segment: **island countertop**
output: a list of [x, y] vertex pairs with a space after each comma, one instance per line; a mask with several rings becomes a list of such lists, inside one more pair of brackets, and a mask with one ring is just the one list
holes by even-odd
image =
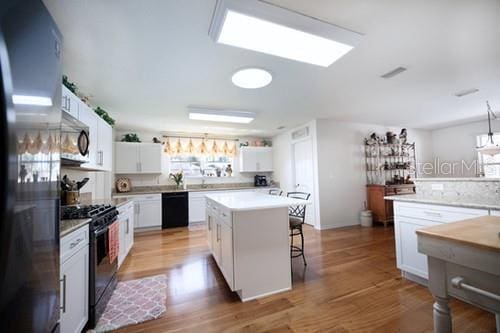
[[440, 205], [462, 207], [482, 209], [487, 209], [500, 210], [500, 198], [492, 198], [488, 200], [484, 199], [479, 200], [468, 197], [439, 197], [425, 196], [417, 194], [407, 194], [403, 195], [387, 196], [383, 199], [389, 200], [407, 202], [420, 203]]
[[212, 200], [232, 211], [241, 211], [250, 210], [267, 209], [309, 204], [309, 202], [305, 200], [290, 198], [279, 196], [275, 196], [267, 194], [251, 192], [237, 192], [231, 193], [210, 194], [205, 197]]
[[500, 252], [500, 217], [492, 216], [484, 216], [457, 222], [448, 223], [436, 226], [419, 229], [415, 232], [421, 237], [431, 237], [480, 248], [491, 251]]

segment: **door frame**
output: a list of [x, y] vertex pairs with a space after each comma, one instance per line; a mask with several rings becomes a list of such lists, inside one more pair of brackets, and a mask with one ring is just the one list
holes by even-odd
[[292, 161], [292, 168], [293, 190], [296, 191], [296, 183], [297, 185], [296, 176], [296, 165], [295, 144], [302, 143], [308, 141], [310, 145], [312, 152], [312, 172], [313, 170], [312, 179], [312, 188], [310, 192], [311, 193], [312, 203], [307, 206], [306, 210], [312, 210], [313, 223], [305, 223], [312, 226], [317, 229], [318, 229], [317, 201], [318, 201], [317, 194], [316, 184], [315, 179], [316, 175], [316, 170], [314, 160], [314, 151], [313, 146], [314, 142], [310, 134], [302, 138], [294, 140], [292, 140], [290, 145]]

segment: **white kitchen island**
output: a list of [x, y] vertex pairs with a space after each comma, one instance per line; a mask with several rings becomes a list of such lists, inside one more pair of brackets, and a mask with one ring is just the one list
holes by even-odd
[[291, 268], [288, 207], [307, 203], [307, 201], [252, 192], [238, 192], [232, 193], [210, 194], [206, 196], [207, 234], [209, 248], [229, 287], [233, 291], [237, 292], [242, 301], [247, 301], [291, 289]]

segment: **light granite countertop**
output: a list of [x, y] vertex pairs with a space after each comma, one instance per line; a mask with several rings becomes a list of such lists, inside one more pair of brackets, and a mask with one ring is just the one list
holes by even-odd
[[483, 199], [479, 201], [469, 197], [436, 197], [424, 196], [417, 194], [409, 194], [407, 195], [388, 196], [384, 197], [387, 200], [406, 202], [420, 203], [440, 205], [463, 207], [483, 209], [487, 209], [500, 210], [500, 195], [496, 198], [489, 200], [485, 200]]
[[60, 223], [60, 238], [61, 238], [67, 235], [85, 225], [91, 222], [91, 221], [91, 218], [83, 219], [61, 220]]
[[413, 181], [418, 182], [500, 182], [500, 178], [496, 178], [476, 177], [452, 178], [453, 177], [427, 177], [425, 178], [419, 178], [413, 179]]
[[204, 188], [197, 186], [189, 187], [186, 189], [176, 189], [174, 188], [161, 186], [157, 187], [139, 187], [135, 188], [128, 192], [120, 192], [122, 193], [114, 192], [112, 194], [113, 198], [119, 198], [133, 195], [148, 194], [168, 193], [179, 192], [202, 192], [219, 191], [242, 190], [265, 189], [269, 189], [278, 188], [278, 186], [263, 186], [259, 187], [251, 186], [233, 186], [219, 187], [209, 185], [208, 187]]

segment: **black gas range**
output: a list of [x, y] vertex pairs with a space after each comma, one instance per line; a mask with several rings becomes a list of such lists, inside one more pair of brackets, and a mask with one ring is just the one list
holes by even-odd
[[117, 259], [110, 263], [109, 252], [109, 226], [114, 223], [117, 219], [118, 212], [115, 206], [107, 205], [78, 205], [74, 206], [62, 206], [61, 212], [62, 219], [91, 219], [90, 227], [89, 285], [89, 315], [88, 328], [94, 328], [103, 312], [116, 286], [117, 282], [116, 274], [117, 268]]

